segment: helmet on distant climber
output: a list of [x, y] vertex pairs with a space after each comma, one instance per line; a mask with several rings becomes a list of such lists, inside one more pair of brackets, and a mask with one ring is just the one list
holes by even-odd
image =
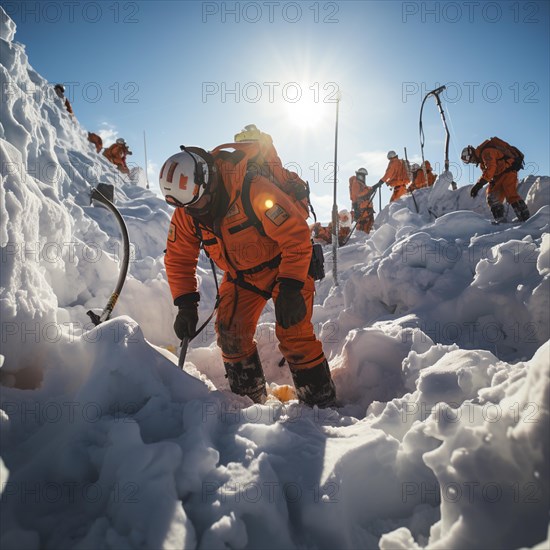
[[368, 176], [368, 172], [366, 168], [362, 167], [356, 171], [356, 178], [360, 181], [364, 183], [365, 183], [366, 177], [367, 174]]
[[420, 167], [417, 163], [413, 163], [411, 166], [411, 171], [415, 172], [420, 169]]
[[65, 88], [61, 83], [60, 85], [59, 83], [54, 86], [54, 90], [55, 90], [63, 94], [64, 94], [65, 90]]
[[461, 157], [461, 159], [464, 163], [468, 164], [474, 162], [475, 153], [475, 149], [473, 146], [469, 145], [462, 150]]
[[173, 206], [181, 207], [191, 205], [199, 200], [208, 186], [209, 182], [209, 169], [206, 160], [197, 154], [185, 150], [171, 156], [164, 164], [161, 170], [159, 178], [160, 189], [165, 197], [166, 202]]
[[387, 154], [387, 158], [390, 159], [397, 157], [397, 153], [393, 150], [390, 150]]
[[124, 138], [119, 138], [115, 140], [117, 144], [122, 144], [122, 145], [126, 143]]

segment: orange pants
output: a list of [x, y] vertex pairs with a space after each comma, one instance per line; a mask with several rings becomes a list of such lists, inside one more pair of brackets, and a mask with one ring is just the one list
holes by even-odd
[[[225, 275], [220, 287], [220, 300], [216, 323], [216, 331], [224, 362], [237, 362], [250, 356], [256, 351], [256, 343], [254, 337], [258, 320], [266, 304], [267, 299], [253, 291], [241, 287], [229, 281]], [[279, 342], [279, 349], [289, 365], [295, 370], [311, 368], [325, 360], [321, 343], [315, 336], [311, 320], [314, 296], [314, 280], [308, 277], [301, 292], [306, 305], [306, 314], [303, 320], [288, 329], [284, 329], [276, 323], [276, 335]], [[254, 276], [254, 285], [262, 289], [269, 289], [275, 281], [277, 270], [267, 269]], [[280, 285], [276, 285], [273, 291], [274, 303], [278, 295]]]
[[407, 192], [407, 190], [405, 185], [400, 185], [394, 187], [393, 193], [390, 199], [390, 202], [393, 202], [397, 200]]
[[522, 200], [517, 191], [517, 185], [518, 183], [517, 172], [513, 171], [502, 173], [495, 177], [492, 182], [488, 185], [486, 193], [487, 202], [490, 207], [503, 203], [505, 198], [509, 205]]

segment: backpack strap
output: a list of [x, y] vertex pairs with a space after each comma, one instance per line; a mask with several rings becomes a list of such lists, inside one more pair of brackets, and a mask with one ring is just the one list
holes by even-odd
[[192, 217], [193, 222], [195, 230], [195, 234], [200, 241], [200, 246], [203, 250], [208, 258], [210, 259], [210, 256], [204, 247], [213, 245], [218, 243], [216, 239], [205, 239], [202, 230], [200, 223], [196, 218]]
[[243, 206], [244, 212], [247, 216], [247, 220], [241, 224], [240, 224], [229, 229], [230, 234], [233, 234], [243, 230], [249, 227], [255, 227], [262, 236], [267, 236], [261, 222], [254, 211], [251, 203], [250, 192], [251, 183], [256, 174], [250, 171], [246, 173], [242, 186], [241, 193], [241, 201]]

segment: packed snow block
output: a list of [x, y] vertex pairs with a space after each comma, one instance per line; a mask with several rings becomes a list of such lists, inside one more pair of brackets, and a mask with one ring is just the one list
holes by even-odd
[[428, 207], [429, 211], [433, 212], [437, 217], [449, 211], [447, 204], [450, 196], [452, 196], [453, 191], [451, 186], [453, 181], [453, 176], [451, 172], [447, 171], [439, 175], [431, 188], [428, 200]]
[[419, 392], [418, 400], [425, 412], [430, 411], [437, 403], [444, 402], [455, 408], [459, 407], [466, 399], [473, 399], [477, 397], [477, 392], [482, 388], [490, 384], [492, 374], [496, 371], [492, 367], [498, 360], [493, 354], [487, 351], [470, 351], [457, 349], [446, 354], [433, 365], [421, 370], [417, 384]]
[[338, 366], [333, 372], [333, 376], [338, 392], [343, 394], [353, 402], [360, 402], [365, 408], [374, 401], [387, 401], [403, 393], [402, 363], [409, 351], [409, 346], [403, 343], [400, 339], [391, 337], [380, 330], [370, 329], [352, 330], [347, 338], [342, 351], [342, 358], [336, 362]]

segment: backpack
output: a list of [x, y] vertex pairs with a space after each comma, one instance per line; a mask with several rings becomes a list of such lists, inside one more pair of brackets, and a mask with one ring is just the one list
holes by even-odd
[[288, 196], [300, 212], [304, 219], [308, 218], [311, 212], [316, 222], [316, 217], [309, 198], [310, 194], [309, 184], [301, 179], [297, 173], [288, 170], [283, 167], [281, 159], [279, 158], [269, 135], [262, 133], [260, 139], [223, 144], [215, 148], [212, 152], [214, 156], [230, 148], [245, 154], [247, 161], [242, 183], [241, 198], [244, 210], [251, 223], [263, 234], [263, 228], [252, 207], [250, 199], [250, 185], [256, 176], [261, 175], [272, 182]]
[[[236, 142], [224, 144], [217, 147], [212, 151], [212, 155], [227, 153], [226, 149], [233, 149], [245, 154], [246, 166], [241, 189], [241, 201], [244, 212], [249, 220], [245, 223], [252, 225], [262, 236], [266, 235], [261, 222], [254, 211], [250, 197], [250, 188], [255, 177], [260, 175], [269, 180], [285, 193], [291, 200], [306, 221], [309, 216], [310, 210], [316, 222], [316, 215], [309, 199], [310, 193], [309, 183], [305, 182], [295, 173], [284, 168], [269, 135], [260, 132], [254, 128], [251, 137], [248, 133], [247, 139], [239, 140], [239, 134], [235, 136]], [[316, 281], [325, 278], [324, 259], [321, 245], [312, 241], [312, 255], [308, 274]]]
[[524, 168], [525, 164], [524, 159], [524, 154], [516, 147], [497, 137], [492, 137], [484, 142], [479, 148], [479, 154], [488, 147], [491, 147], [496, 149], [503, 153], [505, 158], [513, 159], [513, 164], [507, 169], [511, 171], [518, 171]]

